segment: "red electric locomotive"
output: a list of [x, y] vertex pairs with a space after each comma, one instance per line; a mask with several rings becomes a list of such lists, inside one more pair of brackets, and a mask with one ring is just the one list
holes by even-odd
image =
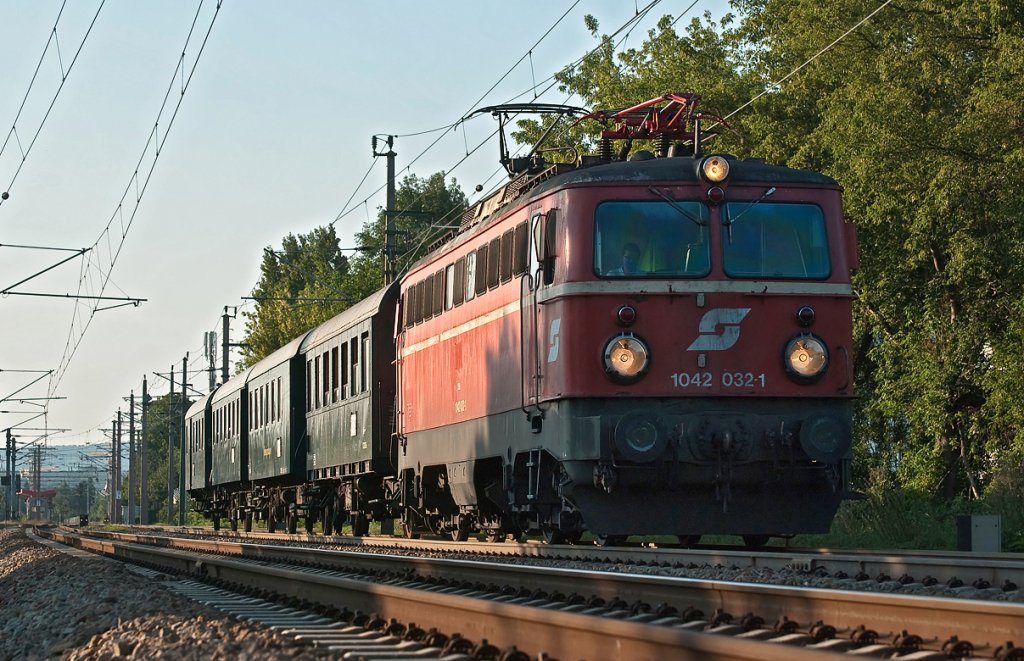
[[[546, 164], [538, 155], [502, 159], [511, 175], [510, 183], [466, 212], [459, 232], [410, 269], [402, 280], [397, 342], [396, 496], [409, 533], [430, 532], [460, 539], [479, 529], [494, 539], [540, 530], [549, 541], [577, 539], [586, 529], [608, 542], [633, 534], [677, 535], [689, 541], [706, 533], [740, 534], [751, 544], [762, 544], [768, 536], [826, 531], [848, 487], [853, 387], [850, 274], [856, 266], [854, 227], [844, 221], [838, 183], [821, 174], [704, 152], [696, 96], [672, 94], [628, 109], [590, 114], [605, 124], [599, 156], [580, 157], [575, 164]], [[522, 107], [489, 108], [503, 123]], [[650, 140], [654, 150], [628, 151], [635, 140]], [[625, 147], [613, 158], [611, 141], [622, 139]]]

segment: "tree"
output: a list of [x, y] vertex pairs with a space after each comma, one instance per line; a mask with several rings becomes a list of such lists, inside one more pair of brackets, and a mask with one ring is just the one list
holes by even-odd
[[346, 293], [343, 282], [349, 270], [349, 260], [342, 252], [333, 224], [298, 236], [290, 234], [285, 237], [280, 251], [265, 249], [261, 265], [261, 277], [253, 292], [256, 302], [254, 312], [243, 312], [246, 319], [246, 334], [243, 367], [250, 366], [309, 329], [329, 319], [357, 300]]
[[[681, 35], [665, 17], [640, 47], [615, 55], [610, 36], [600, 36], [595, 21], [587, 21], [600, 47], [578, 67], [558, 75], [563, 87], [597, 108], [620, 107], [671, 91], [695, 91], [703, 96], [702, 107], [732, 118], [713, 149], [828, 173], [844, 186], [846, 211], [859, 227], [862, 268], [855, 278], [855, 309], [859, 399], [857, 414], [858, 455], [870, 461], [871, 475], [948, 496], [963, 492], [976, 498], [994, 471], [1020, 468], [1024, 450], [1024, 323], [1017, 321], [1024, 310], [1024, 222], [1022, 89], [1018, 82], [1024, 72], [1024, 11], [1018, 3], [939, 0], [881, 5], [875, 0], [735, 0], [740, 23], [693, 20]], [[539, 125], [524, 124], [517, 138], [526, 143], [539, 133]], [[844, 37], [844, 33], [876, 9], [881, 11]]]
[[[453, 177], [447, 184], [442, 171], [425, 178], [410, 174], [403, 178], [396, 190], [396, 207], [399, 213], [395, 221], [396, 228], [400, 233], [397, 238], [397, 271], [402, 271], [426, 254], [433, 240], [457, 228], [468, 203], [467, 198]], [[356, 236], [357, 244], [365, 250], [352, 258], [350, 274], [344, 280], [343, 289], [353, 299], [360, 300], [382, 287], [384, 282], [385, 210], [381, 209], [375, 222], [366, 222]]]

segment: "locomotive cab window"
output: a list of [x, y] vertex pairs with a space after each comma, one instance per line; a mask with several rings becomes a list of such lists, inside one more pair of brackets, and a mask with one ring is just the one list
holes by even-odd
[[809, 279], [827, 278], [831, 274], [824, 217], [820, 208], [814, 204], [756, 203], [731, 203], [724, 205], [722, 235], [725, 273], [733, 277], [775, 277]]
[[681, 200], [674, 206], [664, 202], [605, 202], [598, 206], [595, 218], [594, 271], [597, 275], [608, 277], [699, 277], [709, 274], [710, 256], [707, 225], [708, 211], [703, 203]]

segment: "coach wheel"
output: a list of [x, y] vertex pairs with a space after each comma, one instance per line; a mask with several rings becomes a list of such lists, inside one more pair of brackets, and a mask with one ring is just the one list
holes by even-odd
[[321, 523], [324, 535], [330, 535], [334, 532], [333, 527], [335, 516], [333, 506], [327, 506], [322, 511]]
[[230, 528], [232, 532], [238, 532], [238, 519], [236, 516], [232, 516], [229, 520], [230, 524]]
[[356, 512], [351, 515], [351, 524], [353, 536], [361, 537], [369, 535], [369, 520], [365, 515], [359, 512]]
[[626, 542], [627, 536], [623, 535], [609, 535], [604, 534], [600, 535], [597, 535], [595, 539], [595, 544], [600, 547], [622, 546], [621, 545]]
[[702, 536], [694, 534], [694, 535], [678, 535], [679, 543], [682, 547], [689, 548], [693, 548], [699, 544]]
[[243, 527], [245, 532], [252, 532], [253, 524], [253, 514], [250, 510], [244, 513]]
[[562, 544], [566, 543], [566, 536], [561, 530], [553, 528], [544, 528], [542, 531], [542, 536], [545, 543], [550, 544]]
[[742, 536], [745, 546], [748, 548], [759, 548], [765, 546], [769, 540], [769, 535], [744, 535]]
[[219, 515], [214, 515], [212, 518], [213, 527], [214, 531], [219, 531], [221, 526], [220, 518]]

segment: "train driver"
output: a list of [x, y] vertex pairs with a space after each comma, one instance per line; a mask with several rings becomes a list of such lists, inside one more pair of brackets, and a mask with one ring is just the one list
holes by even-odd
[[619, 276], [639, 274], [639, 267], [640, 249], [634, 242], [628, 242], [623, 248], [622, 261], [621, 266], [612, 269], [606, 274], [612, 276]]

